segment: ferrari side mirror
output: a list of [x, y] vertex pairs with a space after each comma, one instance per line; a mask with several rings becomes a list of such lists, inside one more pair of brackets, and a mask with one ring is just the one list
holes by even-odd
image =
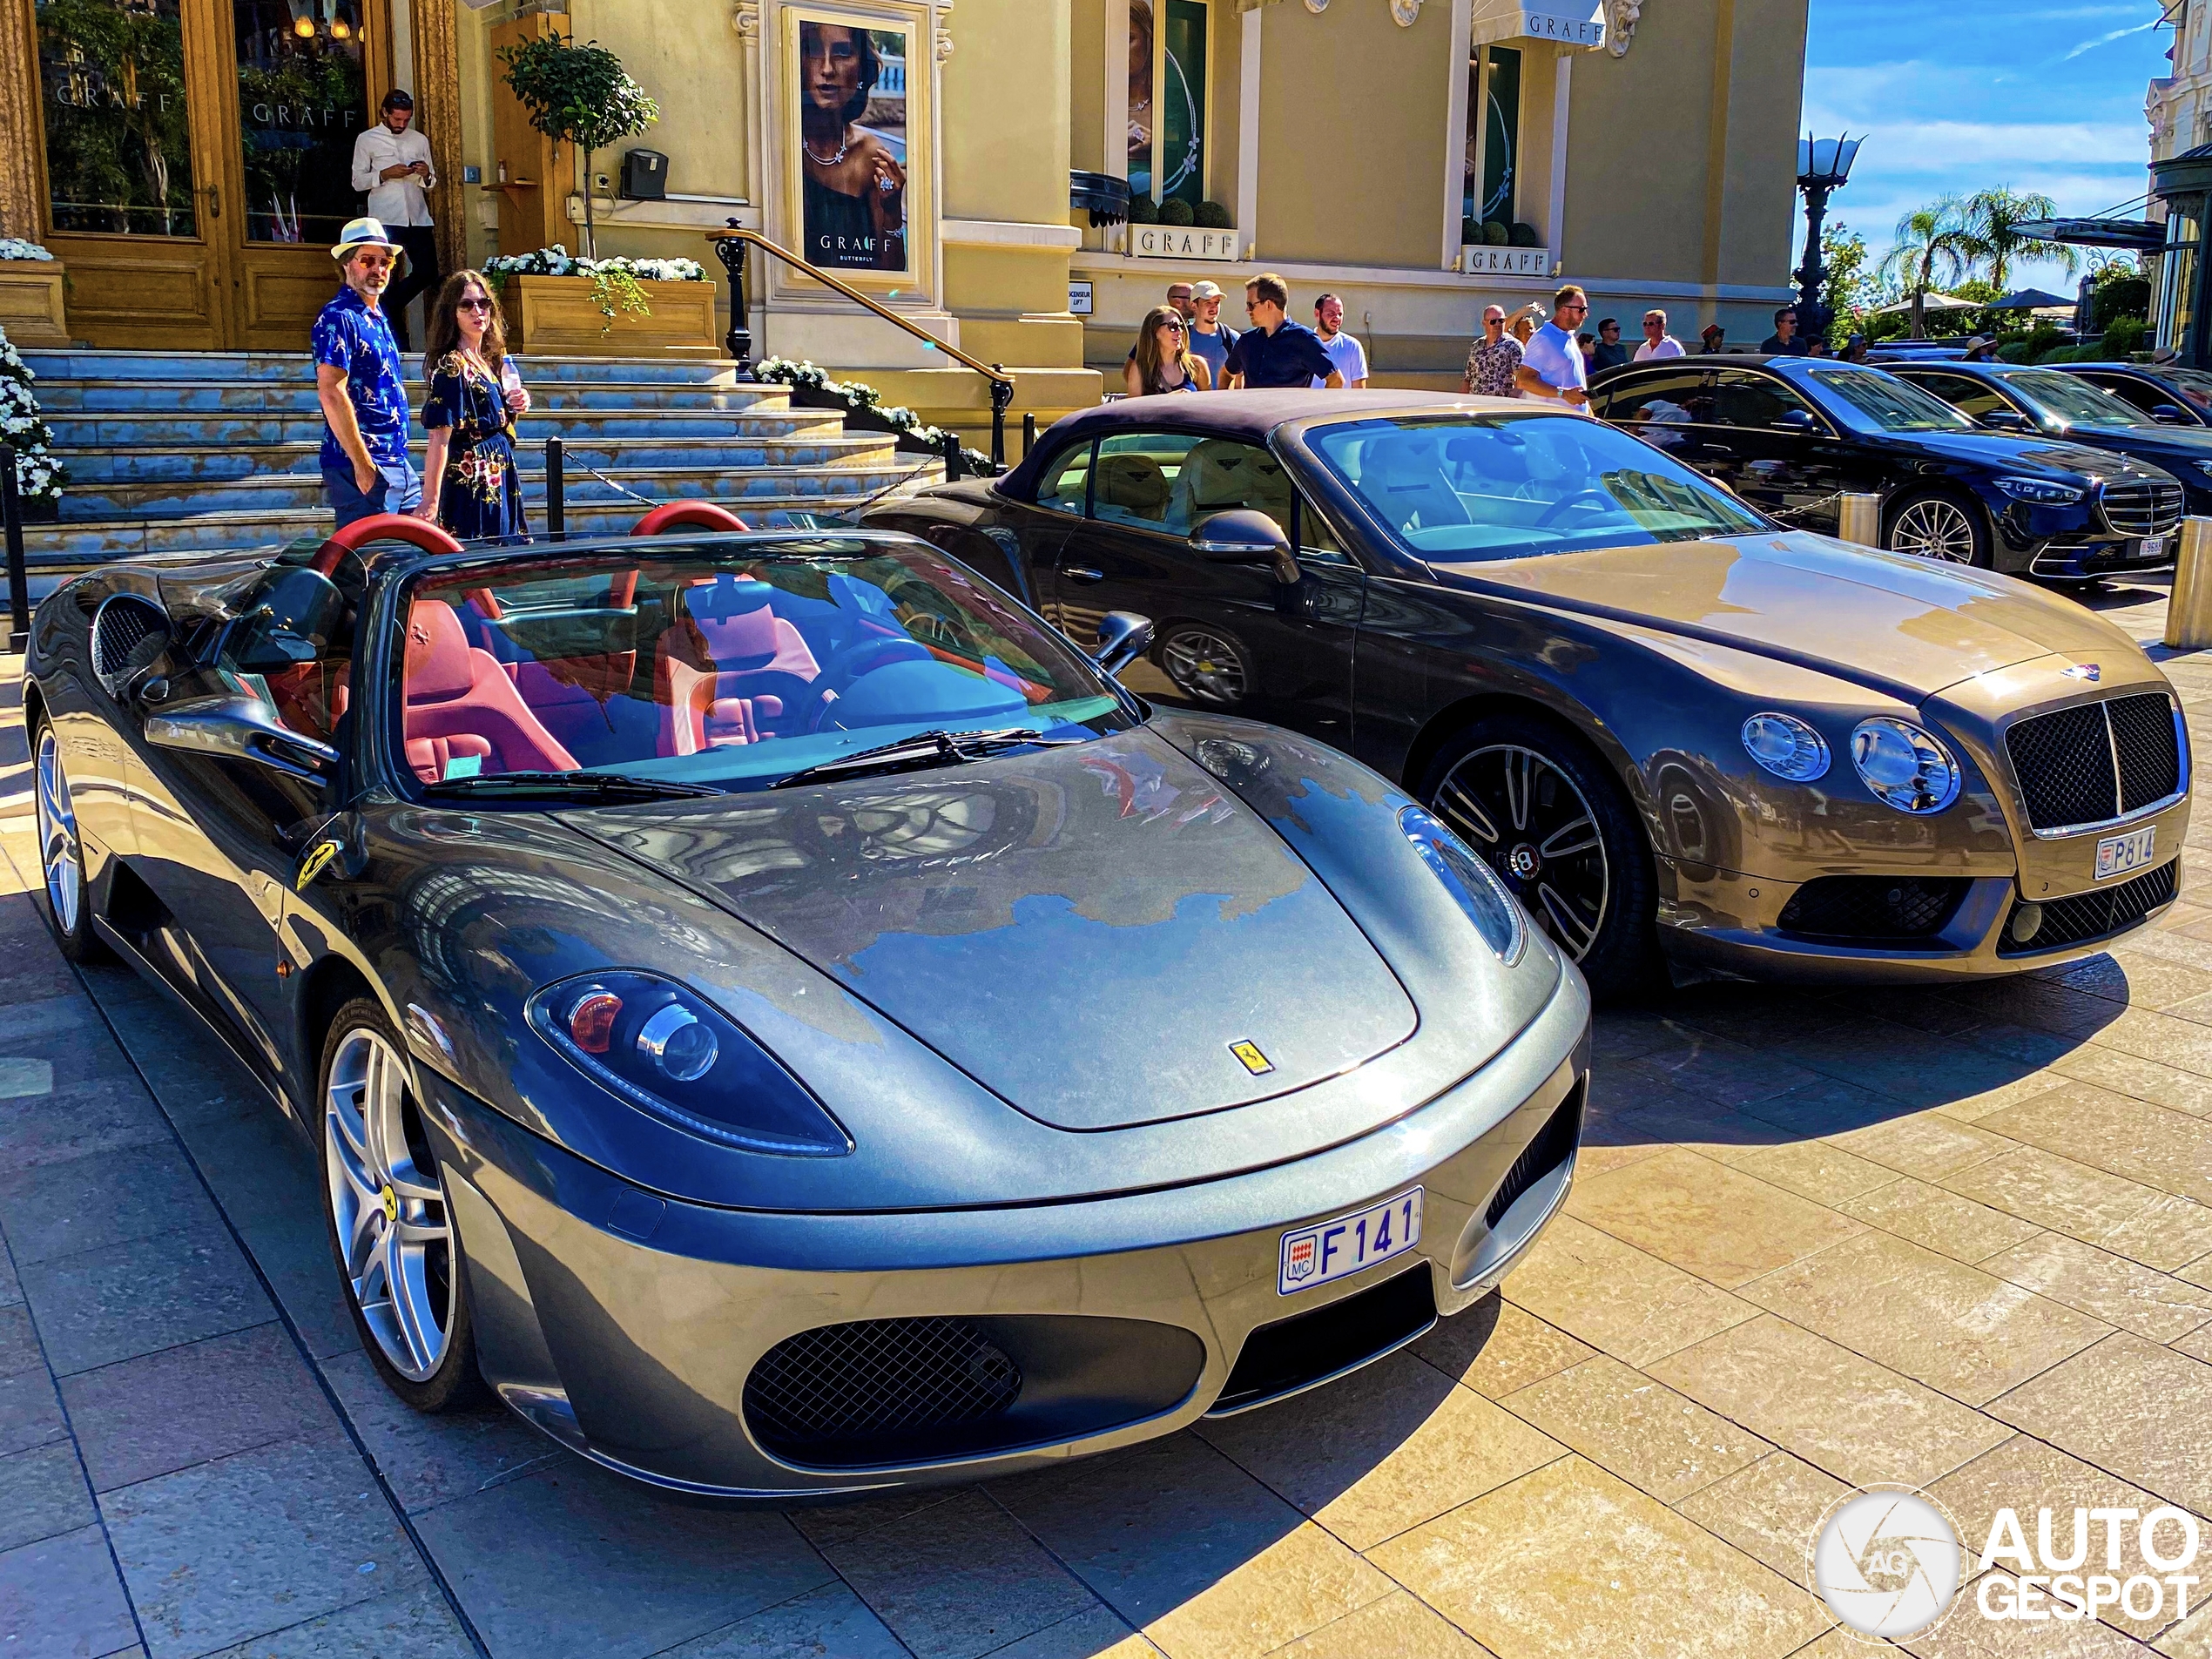
[[1103, 671], [1113, 678], [1150, 647], [1154, 637], [1154, 625], [1150, 618], [1131, 612], [1116, 610], [1106, 613], [1098, 624], [1094, 660]]

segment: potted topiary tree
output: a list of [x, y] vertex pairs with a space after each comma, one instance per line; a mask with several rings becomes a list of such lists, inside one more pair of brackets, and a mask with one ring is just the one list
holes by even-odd
[[624, 70], [617, 56], [593, 41], [582, 44], [554, 34], [501, 48], [498, 55], [506, 66], [502, 78], [529, 114], [532, 126], [555, 142], [577, 145], [584, 158], [584, 256], [597, 259], [592, 209], [591, 159], [593, 152], [642, 132], [659, 117], [658, 105]]

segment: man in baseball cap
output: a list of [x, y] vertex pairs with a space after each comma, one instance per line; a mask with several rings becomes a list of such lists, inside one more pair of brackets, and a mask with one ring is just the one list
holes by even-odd
[[319, 396], [326, 421], [320, 462], [338, 528], [376, 512], [414, 512], [421, 505], [421, 482], [408, 455], [407, 436], [409, 411], [398, 350], [381, 302], [401, 253], [399, 247], [378, 219], [366, 217], [347, 222], [331, 253], [340, 265], [344, 285], [317, 316], [311, 339]]
[[1238, 334], [1219, 324], [1219, 316], [1224, 293], [1220, 287], [1211, 280], [1200, 280], [1191, 289], [1192, 320], [1187, 341], [1191, 352], [1207, 363], [1216, 388], [1224, 386], [1224, 369], [1229, 348], [1235, 344]]

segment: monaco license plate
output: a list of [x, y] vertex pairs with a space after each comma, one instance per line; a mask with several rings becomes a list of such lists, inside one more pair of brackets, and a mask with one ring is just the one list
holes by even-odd
[[1362, 1211], [1285, 1233], [1280, 1241], [1278, 1293], [1287, 1295], [1340, 1278], [1410, 1251], [1419, 1243], [1424, 1190], [1415, 1187]]
[[2156, 559], [2163, 556], [2165, 546], [2165, 537], [2157, 536], [2143, 537], [2140, 544], [2137, 556], [2146, 562]]
[[2101, 880], [2128, 873], [2148, 866], [2155, 856], [2156, 825], [2126, 833], [2102, 839], [2097, 843], [2094, 872], [2095, 879]]

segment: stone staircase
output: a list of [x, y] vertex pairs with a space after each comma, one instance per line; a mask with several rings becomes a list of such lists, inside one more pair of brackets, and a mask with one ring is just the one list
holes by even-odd
[[[71, 478], [56, 523], [28, 526], [24, 536], [35, 598], [69, 572], [131, 554], [273, 545], [329, 529], [318, 460], [322, 423], [305, 354], [171, 354], [26, 350], [42, 408]], [[626, 530], [646, 509], [585, 469], [652, 502], [698, 496], [719, 502], [758, 525], [797, 510], [835, 511], [942, 477], [941, 462], [896, 451], [888, 435], [846, 434], [837, 412], [793, 408], [781, 388], [738, 384], [729, 362], [536, 357], [517, 360], [536, 401], [517, 437], [530, 525], [544, 530], [544, 440], [564, 440], [566, 523], [571, 534]], [[420, 358], [408, 358], [411, 401], [421, 408]]]

